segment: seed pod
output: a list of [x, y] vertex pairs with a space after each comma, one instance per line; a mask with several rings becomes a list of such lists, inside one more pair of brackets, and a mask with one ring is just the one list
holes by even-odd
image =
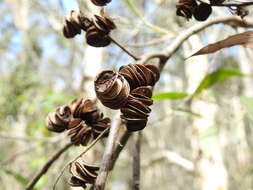
[[94, 15], [93, 24], [93, 26], [89, 27], [86, 34], [86, 40], [89, 45], [95, 47], [104, 47], [109, 45], [111, 41], [110, 37], [107, 35], [111, 32], [110, 31], [116, 28], [116, 26], [112, 20], [106, 17], [102, 17], [97, 15]]
[[177, 10], [176, 13], [179, 16], [185, 17], [187, 20], [191, 18], [195, 8], [197, 7], [197, 2], [194, 0], [179, 0], [179, 1], [176, 5]]
[[[92, 125], [91, 125], [94, 138], [96, 139], [104, 130], [110, 126], [110, 122], [111, 122], [109, 118], [103, 118], [103, 114], [101, 114], [99, 118], [98, 118], [96, 122], [92, 123]], [[107, 132], [103, 135], [103, 137], [107, 137], [109, 133], [109, 131]]]
[[223, 3], [224, 2], [226, 1], [224, 0], [209, 0], [212, 5], [218, 5]]
[[160, 77], [160, 73], [159, 69], [155, 66], [150, 64], [128, 64], [130, 65], [125, 65], [120, 67], [119, 72], [122, 76], [123, 75], [125, 79], [129, 82], [131, 89], [131, 90], [141, 86], [154, 86], [157, 81], [158, 81]]
[[212, 12], [212, 8], [210, 4], [204, 3], [200, 3], [196, 8], [194, 11], [193, 15], [196, 20], [200, 21], [204, 21], [210, 16]]
[[150, 87], [142, 86], [144, 87], [139, 87], [133, 90], [129, 96], [128, 99], [127, 103], [121, 110], [122, 113], [121, 118], [126, 122], [126, 126], [129, 131], [135, 131], [142, 130], [146, 126], [149, 114], [152, 110], [148, 107], [153, 104], [153, 100], [151, 98], [152, 94], [151, 87]]
[[110, 0], [91, 0], [92, 3], [97, 6], [104, 6], [112, 1]]
[[69, 171], [72, 175], [68, 182], [70, 186], [77, 187], [81, 187], [85, 188], [88, 186], [85, 184], [94, 184], [95, 180], [97, 176], [97, 172], [99, 169], [99, 167], [95, 166], [89, 165], [83, 162], [83, 160], [79, 159], [70, 164]]
[[68, 127], [69, 129], [68, 136], [70, 136], [70, 139], [73, 144], [77, 146], [81, 145], [85, 146], [89, 144], [90, 142], [94, 140], [94, 137], [92, 131], [92, 127], [88, 125], [80, 119], [75, 119], [70, 122]]
[[77, 34], [81, 34], [81, 30], [82, 30], [86, 31], [92, 24], [92, 20], [90, 19], [81, 12], [79, 12], [72, 10], [68, 16], [66, 16], [64, 25], [63, 30], [63, 35], [67, 38], [72, 38], [76, 36]]
[[46, 119], [46, 126], [48, 130], [56, 132], [62, 132], [67, 129], [69, 123], [71, 118], [71, 111], [69, 106], [61, 106], [54, 111], [49, 113]]
[[128, 96], [130, 92], [130, 88], [128, 83], [126, 79], [121, 75], [110, 70], [105, 70], [98, 75], [95, 81], [95, 90], [98, 98], [101, 102], [104, 105], [112, 109], [118, 109], [122, 107], [126, 102]]
[[99, 115], [98, 109], [95, 104], [91, 100], [83, 98], [77, 98], [79, 99], [74, 99], [70, 104], [71, 111], [73, 115], [74, 118], [81, 118], [81, 119], [86, 121], [86, 122], [90, 123], [98, 119]]

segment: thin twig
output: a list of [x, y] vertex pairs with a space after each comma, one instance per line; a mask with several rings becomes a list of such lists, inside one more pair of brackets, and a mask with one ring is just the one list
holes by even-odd
[[94, 190], [103, 190], [105, 186], [106, 181], [108, 176], [109, 170], [111, 168], [112, 160], [114, 153], [116, 143], [119, 131], [119, 127], [121, 122], [119, 115], [120, 113], [118, 112], [112, 122], [111, 128], [107, 142], [103, 156], [101, 166], [96, 181], [94, 185]]
[[108, 36], [112, 42], [122, 49], [125, 53], [126, 53], [136, 61], [138, 61], [140, 58], [134, 55], [130, 52], [124, 47], [115, 40], [110, 36]]
[[110, 128], [110, 127], [106, 128], [91, 144], [80, 154], [75, 158], [67, 163], [62, 169], [61, 171], [57, 177], [53, 185], [53, 190], [57, 189], [56, 188], [56, 186], [57, 184], [64, 172], [67, 167], [68, 166], [73, 162], [80, 158], [81, 157], [93, 147], [103, 136]]
[[140, 170], [140, 166], [141, 158], [140, 160], [141, 143], [141, 132], [136, 132], [138, 133], [134, 134], [133, 151], [133, 162], [132, 166], [133, 170], [132, 181], [132, 190], [139, 190], [140, 188], [140, 174], [141, 176]]
[[48, 170], [52, 165], [64, 152], [70, 148], [73, 144], [71, 142], [69, 143], [68, 143], [63, 147], [59, 150], [54, 153], [56, 154], [53, 154], [53, 155], [44, 165], [32, 179], [28, 184], [25, 189], [26, 190], [32, 190], [35, 185], [39, 180]]

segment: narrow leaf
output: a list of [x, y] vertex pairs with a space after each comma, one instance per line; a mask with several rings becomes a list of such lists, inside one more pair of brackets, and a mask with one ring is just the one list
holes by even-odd
[[204, 78], [201, 82], [198, 87], [193, 94], [193, 96], [195, 96], [199, 94], [205, 89], [207, 89], [211, 87], [216, 84], [226, 80], [232, 77], [236, 77], [234, 76], [240, 77], [244, 76], [244, 74], [236, 70], [232, 69], [227, 69], [223, 68], [211, 73], [204, 77]]
[[184, 98], [188, 96], [188, 94], [184, 92], [164, 92], [162, 93], [158, 93], [153, 96], [152, 99], [156, 100], [169, 99], [179, 99]]
[[248, 31], [246, 32], [241, 33], [234, 35], [233, 35], [225, 39], [212, 44], [210, 44], [204, 47], [189, 57], [206, 54], [213, 53], [219, 50], [237, 45], [241, 45], [245, 47], [253, 48], [253, 31]]

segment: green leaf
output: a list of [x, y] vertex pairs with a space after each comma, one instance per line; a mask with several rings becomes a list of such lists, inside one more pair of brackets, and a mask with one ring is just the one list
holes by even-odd
[[253, 97], [242, 97], [241, 100], [242, 103], [245, 108], [250, 119], [253, 121]]
[[7, 169], [3, 169], [5, 173], [15, 178], [17, 182], [18, 182], [22, 185], [24, 186], [28, 184], [29, 180], [21, 175], [11, 170]]
[[244, 76], [244, 74], [236, 70], [227, 68], [223, 68], [211, 73], [204, 77], [200, 84], [193, 94], [193, 96], [195, 96], [199, 94], [204, 90], [209, 88], [216, 84], [224, 81], [227, 80], [232, 77], [240, 77]]
[[161, 93], [158, 93], [153, 96], [152, 95], [152, 99], [156, 100], [169, 99], [179, 99], [184, 98], [188, 96], [188, 94], [184, 92], [165, 92]]

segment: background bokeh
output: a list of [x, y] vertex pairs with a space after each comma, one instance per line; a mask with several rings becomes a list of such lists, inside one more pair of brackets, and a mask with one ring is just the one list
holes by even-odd
[[[229, 36], [249, 29], [229, 25], [219, 24], [211, 26], [203, 31], [190, 37], [168, 61], [154, 90], [154, 94], [165, 92], [173, 92], [175, 96], [168, 96], [163, 99], [159, 95], [154, 103], [148, 125], [142, 133], [141, 162], [141, 188], [147, 190], [155, 189], [160, 190], [249, 190], [253, 188], [253, 84], [252, 76], [253, 70], [253, 50], [237, 46], [213, 54], [184, 59], [205, 45], [224, 39]], [[84, 36], [80, 35], [71, 40], [64, 38], [61, 31], [64, 18], [71, 10], [81, 7], [95, 13], [100, 11], [87, 0], [0, 0], [0, 7], [0, 189], [7, 190], [12, 189], [21, 190], [54, 152], [66, 144], [69, 140], [66, 134], [54, 134], [45, 129], [44, 120], [49, 111], [77, 97], [95, 98], [93, 81], [98, 72], [104, 69], [118, 69], [122, 64], [134, 63], [134, 61], [113, 44], [105, 48], [93, 48], [86, 45]], [[118, 29], [111, 33], [114, 38], [137, 56], [149, 52], [163, 50], [179, 35], [191, 26], [198, 23], [194, 20], [187, 21], [176, 16], [175, 11], [176, 0], [140, 0], [136, 1], [126, 0], [112, 1], [104, 12], [115, 20]], [[107, 189], [120, 190], [130, 189], [132, 177], [132, 138], [130, 138], [109, 178]], [[55, 179], [64, 165], [82, 151], [84, 147], [73, 147], [61, 156], [35, 186], [35, 190], [46, 190], [51, 189]], [[99, 164], [103, 153], [105, 140], [93, 147], [90, 153], [83, 158], [89, 162]], [[231, 16], [230, 12], [225, 8], [216, 7], [211, 17]], [[70, 175], [66, 172], [56, 188], [64, 190], [71, 189], [66, 182]], [[207, 85], [195, 96], [190, 97], [202, 83], [203, 79], [210, 82], [214, 78], [214, 85]], [[100, 109], [105, 112], [106, 116], [112, 117], [116, 113], [99, 104]], [[253, 20], [253, 6], [248, 9], [252, 12], [245, 20]], [[150, 62], [156, 64], [156, 60]]]

